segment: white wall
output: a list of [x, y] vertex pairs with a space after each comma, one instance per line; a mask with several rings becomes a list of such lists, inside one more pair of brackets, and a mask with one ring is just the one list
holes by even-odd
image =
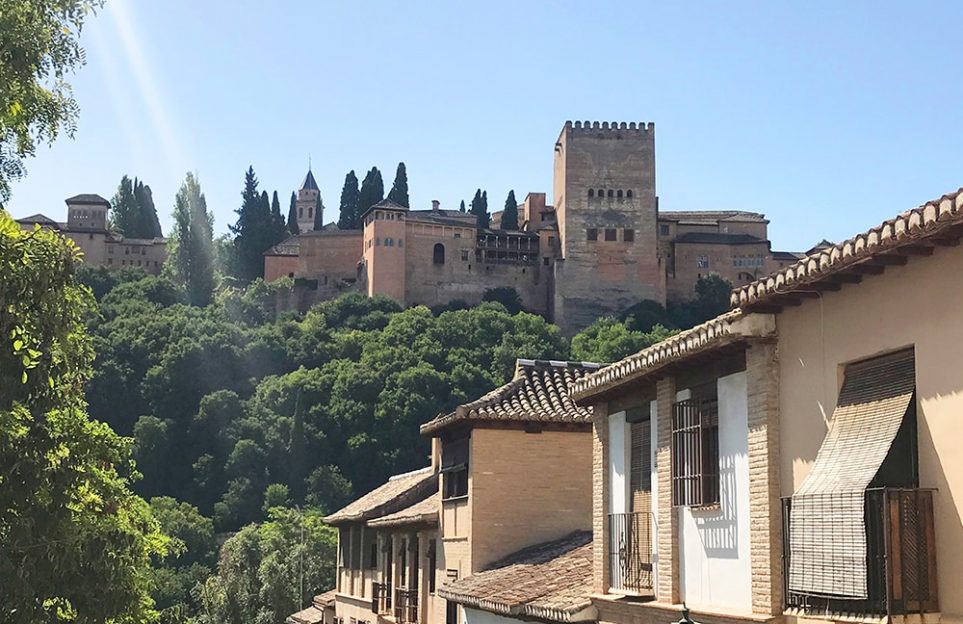
[[626, 419], [626, 413], [622, 411], [609, 416], [609, 480], [610, 488], [608, 513], [624, 513], [628, 511], [629, 490], [630, 484], [629, 480], [631, 436]]
[[460, 610], [462, 614], [461, 624], [530, 624], [521, 620], [507, 617], [476, 609], [465, 607]]
[[658, 503], [659, 497], [657, 466], [656, 460], [658, 445], [658, 403], [654, 399], [650, 404], [650, 423], [651, 429], [650, 458], [652, 510], [652, 534], [653, 538], [652, 567], [653, 590], [658, 598], [658, 539]]
[[[682, 507], [675, 509], [680, 515], [680, 580], [682, 597], [690, 607], [751, 613], [751, 581], [747, 439], [748, 434], [747, 379], [745, 371], [719, 378], [717, 386], [719, 413], [720, 504], [717, 508], [703, 510]], [[691, 397], [687, 389], [677, 394], [677, 401]]]

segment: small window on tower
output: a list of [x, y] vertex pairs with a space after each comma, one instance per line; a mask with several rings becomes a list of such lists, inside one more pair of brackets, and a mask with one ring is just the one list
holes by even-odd
[[311, 218], [313, 217], [313, 207], [309, 206], [308, 209], [308, 217]]
[[609, 228], [605, 230], [605, 241], [617, 241], [617, 230], [613, 228]]
[[633, 192], [631, 189], [626, 191], [626, 197], [628, 198], [632, 198], [633, 196]]
[[588, 241], [597, 241], [598, 234], [598, 230], [595, 228], [588, 228], [586, 232]]
[[709, 260], [708, 256], [702, 255], [697, 256], [697, 268], [709, 268]]
[[634, 229], [625, 229], [623, 232], [623, 242], [634, 242]]
[[617, 193], [617, 198], [621, 199], [623, 196], [623, 192], [622, 190], [618, 190]]
[[603, 189], [598, 189], [597, 194], [599, 198], [604, 197], [604, 193]]
[[590, 198], [594, 197], [594, 189], [589, 189], [588, 192], [588, 197]]
[[659, 230], [661, 236], [668, 236], [670, 232], [670, 229], [668, 224], [660, 224]]
[[608, 198], [613, 198], [614, 196], [614, 191], [610, 189], [609, 191], [608, 189]]

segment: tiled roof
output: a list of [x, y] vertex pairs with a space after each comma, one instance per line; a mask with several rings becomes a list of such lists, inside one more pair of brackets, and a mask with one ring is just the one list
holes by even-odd
[[19, 223], [24, 223], [31, 224], [35, 223], [48, 226], [49, 227], [60, 227], [60, 225], [57, 221], [39, 213], [16, 220]]
[[70, 204], [97, 205], [110, 205], [106, 199], [96, 194], [79, 194], [65, 200], [65, 203]]
[[368, 525], [372, 527], [387, 527], [418, 524], [438, 524], [438, 511], [441, 505], [439, 496], [436, 494], [399, 511], [368, 521]]
[[314, 606], [321, 608], [332, 606], [334, 605], [337, 589], [332, 589], [328, 591], [314, 596], [313, 601]]
[[320, 624], [323, 622], [324, 616], [323, 610], [313, 605], [291, 615], [286, 618], [286, 624]]
[[422, 469], [390, 477], [386, 483], [325, 518], [325, 523], [334, 524], [348, 522], [363, 521], [393, 513], [425, 498], [437, 490], [437, 475], [430, 466]]
[[571, 389], [572, 398], [582, 405], [591, 404], [593, 397], [615, 389], [629, 382], [646, 376], [671, 364], [703, 352], [751, 338], [757, 338], [773, 335], [775, 331], [775, 320], [770, 314], [748, 314], [737, 310], [725, 313], [700, 325], [674, 335], [660, 342], [648, 347], [578, 381]]
[[409, 211], [406, 220], [461, 227], [474, 227], [477, 222], [476, 216], [470, 213], [463, 213], [458, 210], [453, 210], [439, 209], [438, 211], [432, 210], [427, 210]]
[[590, 594], [592, 590], [592, 534], [588, 531], [578, 531], [558, 540], [530, 547], [513, 554], [484, 571], [439, 587], [439, 594], [442, 598], [470, 607], [508, 616], [537, 618], [559, 622], [568, 622], [592, 619]]
[[313, 236], [331, 237], [338, 236], [352, 236], [363, 237], [363, 231], [359, 229], [322, 229], [320, 230], [312, 230], [300, 233], [298, 236], [302, 237]]
[[944, 236], [950, 242], [959, 238], [959, 231], [963, 223], [963, 188], [955, 192], [906, 212], [884, 222], [878, 226], [840, 243], [819, 250], [794, 264], [761, 279], [734, 290], [731, 296], [732, 306], [745, 307], [787, 294], [839, 274], [890, 252], [899, 253], [902, 248], [910, 248], [928, 240], [939, 240]]
[[781, 251], [772, 251], [771, 253], [773, 260], [782, 261], [796, 261], [803, 258], [807, 255], [801, 252]]
[[303, 182], [300, 188], [302, 190], [319, 190], [318, 186], [313, 175], [312, 171], [309, 169]]
[[299, 256], [299, 237], [294, 235], [269, 248], [263, 255], [280, 256]]
[[747, 221], [768, 223], [764, 214], [744, 211], [727, 210], [715, 211], [660, 211], [658, 215], [659, 220], [678, 221], [704, 221], [708, 222], [729, 221]]
[[591, 421], [591, 408], [577, 406], [570, 396], [570, 390], [573, 385], [588, 374], [600, 368], [599, 364], [584, 362], [568, 362], [518, 359], [516, 365], [515, 375], [510, 382], [489, 392], [476, 400], [459, 406], [451, 413], [439, 416], [421, 426], [421, 433], [432, 435], [458, 421], [492, 421], [586, 423]]
[[674, 238], [672, 242], [681, 243], [720, 244], [733, 245], [766, 243], [766, 241], [750, 234], [734, 233], [706, 232], [686, 232]]

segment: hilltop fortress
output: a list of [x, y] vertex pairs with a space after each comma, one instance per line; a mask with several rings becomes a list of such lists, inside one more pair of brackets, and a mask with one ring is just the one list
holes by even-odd
[[[480, 302], [487, 288], [514, 287], [526, 309], [543, 315], [572, 333], [603, 315], [617, 313], [645, 298], [662, 303], [691, 299], [698, 277], [715, 272], [739, 287], [799, 259], [802, 254], [771, 251], [767, 235], [768, 222], [762, 214], [739, 211], [710, 211], [660, 212], [655, 183], [655, 129], [653, 123], [566, 122], [554, 146], [553, 206], [547, 203], [546, 193], [530, 192], [519, 206], [519, 230], [500, 230], [500, 213], [493, 213], [491, 229], [477, 229], [474, 215], [441, 208], [436, 200], [427, 210], [412, 210], [384, 200], [363, 214], [363, 230], [338, 230], [334, 223], [313, 231], [306, 213], [302, 232], [265, 253], [265, 280], [287, 276], [297, 279], [300, 306], [353, 290], [390, 296], [403, 305], [443, 305], [459, 299], [471, 305]], [[298, 194], [298, 206], [314, 206], [318, 189], [310, 170]]]

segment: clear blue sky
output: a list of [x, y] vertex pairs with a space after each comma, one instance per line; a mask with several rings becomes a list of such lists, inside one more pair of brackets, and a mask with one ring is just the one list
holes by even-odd
[[657, 187], [662, 209], [741, 209], [766, 213], [775, 249], [804, 249], [823, 237], [838, 240], [963, 184], [963, 58], [957, 32], [963, 20], [962, 3], [806, 2], [707, 3], [437, 2], [354, 3], [167, 0], [163, 2], [112, 1], [88, 23], [82, 36], [89, 62], [73, 79], [81, 114], [75, 140], [61, 139], [28, 162], [28, 178], [14, 186], [10, 207], [15, 217], [41, 212], [62, 220], [67, 196], [88, 191], [111, 197], [122, 174], [141, 177], [151, 186], [166, 232], [174, 195], [187, 170], [197, 171], [219, 233], [234, 219], [246, 167], [252, 163], [264, 189], [279, 191], [283, 206], [304, 175], [309, 155], [331, 220], [335, 220], [344, 173], [379, 166], [389, 187], [398, 160], [407, 162], [413, 207], [427, 207], [435, 197], [452, 208], [480, 187], [488, 190], [491, 208], [499, 209], [508, 190], [551, 192], [553, 145], [565, 119], [656, 122]]

